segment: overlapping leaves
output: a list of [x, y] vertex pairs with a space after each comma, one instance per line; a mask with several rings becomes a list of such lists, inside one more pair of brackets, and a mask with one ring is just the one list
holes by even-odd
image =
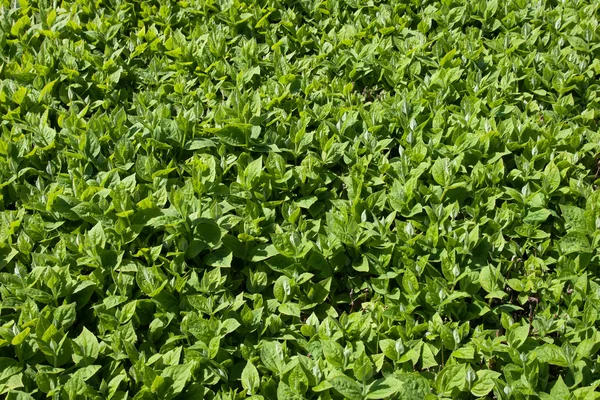
[[0, 115], [0, 394], [9, 399], [235, 399], [311, 399], [450, 398], [549, 399], [594, 398], [598, 384], [598, 325], [600, 225], [598, 103], [599, 45], [598, 6], [595, 2], [455, 1], [164, 1], [28, 2], [0, 2]]

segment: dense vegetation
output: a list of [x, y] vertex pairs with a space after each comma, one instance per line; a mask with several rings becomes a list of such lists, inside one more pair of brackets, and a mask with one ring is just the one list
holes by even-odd
[[526, 399], [595, 399], [600, 381], [598, 314], [600, 303], [600, 132], [600, 51], [599, 2], [590, 0], [529, 1], [309, 0], [151, 0], [0, 0], [0, 397], [10, 399], [297, 399], [467, 398]]

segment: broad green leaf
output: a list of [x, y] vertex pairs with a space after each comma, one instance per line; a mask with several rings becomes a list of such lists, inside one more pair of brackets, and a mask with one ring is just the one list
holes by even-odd
[[254, 365], [249, 361], [248, 361], [242, 372], [241, 381], [242, 379], [242, 385], [244, 389], [248, 395], [255, 394], [257, 389], [260, 385], [260, 377], [258, 371]]
[[244, 147], [248, 145], [247, 139], [246, 135], [242, 129], [236, 126], [228, 126], [218, 131], [217, 135], [222, 142], [228, 145], [233, 146], [239, 146]]
[[88, 236], [90, 241], [90, 245], [99, 247], [104, 248], [104, 247], [106, 243], [106, 237], [104, 231], [100, 222], [99, 222], [89, 231]]
[[391, 377], [387, 377], [376, 381], [368, 388], [368, 392], [366, 396], [367, 399], [382, 399], [387, 398], [396, 394], [403, 387], [402, 382], [396, 379]]
[[571, 392], [560, 375], [557, 379], [550, 391], [550, 395], [555, 399], [568, 399]]
[[507, 340], [510, 346], [516, 349], [523, 345], [529, 334], [529, 326], [525, 325], [514, 327], [508, 331], [507, 336]]
[[540, 209], [542, 210], [531, 211], [528, 213], [524, 219], [524, 222], [531, 224], [540, 223], [546, 221], [546, 220], [551, 214], [549, 210], [545, 209]]
[[592, 250], [588, 239], [586, 235], [580, 232], [573, 231], [568, 233], [560, 240], [559, 244], [561, 251], [565, 254], [577, 253], [584, 252], [591, 252]]
[[278, 309], [281, 314], [297, 317], [300, 317], [300, 308], [298, 304], [294, 303], [284, 303], [280, 305]]
[[478, 370], [477, 373], [477, 379], [471, 388], [471, 392], [474, 396], [479, 397], [483, 397], [488, 395], [496, 385], [495, 380], [501, 376], [501, 373], [489, 370]]
[[548, 163], [543, 172], [543, 176], [542, 180], [543, 186], [547, 193], [551, 193], [557, 190], [560, 184], [561, 180], [560, 172], [558, 168], [553, 162]]
[[77, 338], [72, 341], [74, 342], [73, 349], [74, 351], [72, 356], [73, 360], [77, 365], [85, 367], [94, 363], [98, 357], [100, 348], [97, 337], [85, 327], [84, 327], [81, 333]]
[[398, 379], [402, 385], [398, 396], [403, 399], [414, 400], [424, 399], [430, 392], [430, 388], [428, 382], [428, 380], [421, 375], [417, 373], [407, 373], [403, 374], [399, 374]]
[[164, 379], [167, 384], [166, 386], [166, 392], [163, 394], [164, 398], [171, 399], [180, 394], [185, 388], [188, 382], [192, 377], [192, 371], [193, 365], [189, 364], [180, 364], [182, 365], [167, 366], [162, 372], [160, 376]]
[[11, 358], [1, 357], [0, 360], [0, 383], [5, 381], [12, 376], [16, 375], [22, 372], [23, 369], [19, 362]]
[[285, 364], [284, 357], [283, 348], [279, 342], [269, 341], [264, 341], [261, 346], [260, 357], [263, 364], [273, 372], [278, 374], [282, 372]]
[[324, 356], [329, 363], [335, 367], [340, 368], [344, 368], [344, 350], [340, 344], [332, 340], [322, 340], [321, 342]]
[[363, 352], [354, 362], [354, 366], [353, 369], [355, 378], [360, 382], [364, 382], [368, 380], [372, 377], [374, 372], [373, 369], [373, 365], [371, 361], [367, 355]]
[[361, 388], [358, 383], [349, 377], [345, 375], [340, 375], [328, 380], [336, 392], [343, 396], [347, 399], [354, 400], [360, 400], [362, 397], [362, 392]]
[[583, 209], [575, 206], [561, 204], [560, 206], [561, 212], [563, 216], [568, 227], [579, 231], [586, 232], [589, 228], [588, 221], [587, 223], [588, 217]]
[[304, 397], [293, 391], [287, 384], [280, 380], [278, 385], [277, 392], [277, 399], [281, 399], [300, 400], [304, 398]]
[[453, 172], [451, 166], [451, 160], [444, 158], [438, 158], [433, 165], [432, 170], [432, 175], [436, 183], [443, 186], [449, 186], [452, 180], [452, 176]]
[[267, 245], [259, 245], [251, 249], [249, 253], [249, 260], [253, 262], [258, 262], [272, 257], [278, 254], [277, 250], [273, 244], [269, 244]]
[[489, 266], [484, 266], [479, 275], [479, 282], [481, 286], [486, 292], [490, 293], [494, 291], [496, 287], [496, 279], [493, 268]]

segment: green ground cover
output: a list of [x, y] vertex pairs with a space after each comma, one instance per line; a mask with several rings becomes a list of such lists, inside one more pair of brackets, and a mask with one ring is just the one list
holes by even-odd
[[596, 1], [538, 1], [192, 0], [188, 1], [80, 0], [0, 1], [0, 397], [8, 399], [339, 399], [595, 399], [600, 382], [598, 312], [600, 305], [600, 135], [598, 131], [600, 85], [600, 4]]

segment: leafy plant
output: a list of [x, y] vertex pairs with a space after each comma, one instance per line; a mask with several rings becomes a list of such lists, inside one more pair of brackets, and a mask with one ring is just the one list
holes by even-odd
[[600, 137], [598, 124], [600, 57], [599, 3], [591, 1], [390, 1], [366, 0], [240, 1], [0, 1], [0, 396], [9, 399], [426, 399], [431, 398], [594, 399], [600, 382], [598, 321], [600, 249]]

